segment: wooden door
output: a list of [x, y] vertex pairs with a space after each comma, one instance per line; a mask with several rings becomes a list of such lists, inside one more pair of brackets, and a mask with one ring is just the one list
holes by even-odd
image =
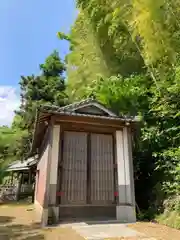
[[112, 135], [104, 134], [91, 134], [91, 167], [91, 199], [91, 203], [94, 204], [104, 204], [102, 205], [112, 204], [114, 200], [114, 175], [113, 154], [113, 139]]
[[87, 133], [83, 132], [71, 132], [65, 131], [64, 134], [63, 158], [62, 181], [62, 190], [63, 194], [61, 197], [61, 204], [84, 204], [86, 203], [87, 191]]

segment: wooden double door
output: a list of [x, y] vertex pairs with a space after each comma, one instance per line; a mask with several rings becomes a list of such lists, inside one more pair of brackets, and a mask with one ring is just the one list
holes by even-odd
[[114, 165], [113, 142], [113, 136], [110, 134], [101, 134], [82, 132], [65, 131], [64, 133], [62, 155], [63, 156], [62, 163], [61, 174], [61, 179], [60, 188], [62, 193], [61, 198], [61, 205], [84, 205], [88, 204], [97, 205], [108, 205], [114, 203], [115, 179]]

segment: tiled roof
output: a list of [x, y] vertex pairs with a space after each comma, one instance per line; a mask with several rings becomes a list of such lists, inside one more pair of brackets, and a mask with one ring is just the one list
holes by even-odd
[[23, 170], [28, 170], [30, 167], [31, 166], [37, 163], [34, 161], [36, 161], [34, 157], [30, 158], [27, 158], [29, 159], [22, 161], [18, 160], [20, 161], [16, 161], [10, 164], [9, 166], [6, 170], [6, 171], [10, 171]]
[[[87, 116], [93, 118], [107, 119], [127, 121], [133, 122], [134, 120], [136, 123], [137, 119], [136, 117], [126, 116], [118, 116], [110, 110], [103, 106], [102, 104], [95, 100], [91, 98], [87, 99], [82, 101], [67, 105], [63, 107], [59, 107], [54, 105], [43, 105], [40, 107], [40, 111], [46, 111], [44, 112], [54, 113], [62, 115], [81, 116]], [[104, 109], [109, 112], [109, 116], [92, 115], [83, 113], [79, 113], [75, 112], [75, 110], [90, 104], [97, 104]]]
[[88, 98], [88, 99], [77, 102], [63, 106], [64, 107], [60, 107], [55, 105], [42, 105], [41, 104], [40, 109], [47, 110], [52, 110], [60, 112], [62, 111], [62, 112], [66, 111], [70, 112], [68, 111], [74, 111], [74, 109], [83, 105], [86, 104], [95, 102], [95, 100], [91, 98]]
[[79, 113], [68, 111], [64, 111], [56, 110], [46, 107], [48, 108], [42, 109], [44, 110], [48, 113], [60, 115], [77, 116], [87, 117], [94, 118], [103, 119], [116, 120], [120, 120], [130, 122], [136, 122], [138, 118], [125, 116], [121, 117], [115, 116], [116, 117], [112, 116], [95, 115], [89, 114]]
[[[140, 121], [135, 117], [127, 116], [119, 116], [117, 115], [102, 104], [95, 100], [96, 99], [88, 98], [88, 99], [61, 107], [53, 105], [41, 105], [37, 111], [33, 136], [32, 146], [31, 149], [31, 153], [37, 153], [37, 149], [38, 149], [41, 143], [41, 141], [46, 131], [47, 127], [49, 121], [53, 115], [70, 116], [84, 117], [93, 118], [98, 120], [102, 122], [101, 120], [117, 121], [117, 126], [120, 125], [130, 125], [134, 126], [136, 124], [133, 124]], [[91, 113], [85, 113], [81, 111], [78, 112], [79, 109], [83, 109], [90, 106], [98, 108], [105, 114], [99, 115]]]
[[73, 103], [60, 108], [61, 111], [74, 111], [74, 109], [75, 109], [82, 106], [83, 105], [93, 103], [98, 103], [95, 99], [91, 98], [90, 98], [77, 102]]

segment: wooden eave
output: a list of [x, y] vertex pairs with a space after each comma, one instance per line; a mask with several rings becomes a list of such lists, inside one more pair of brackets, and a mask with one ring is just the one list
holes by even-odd
[[95, 115], [83, 114], [72, 112], [60, 111], [60, 112], [52, 110], [42, 110], [44, 109], [37, 111], [35, 127], [31, 151], [32, 154], [37, 153], [37, 149], [39, 148], [45, 133], [50, 123], [54, 123], [52, 124], [58, 123], [60, 124], [64, 122], [65, 123], [77, 123], [84, 124], [92, 126], [92, 125], [105, 127], [109, 128], [122, 129], [123, 126], [127, 126], [132, 128], [136, 125], [137, 121], [131, 118], [126, 118], [110, 116], [103, 116]]

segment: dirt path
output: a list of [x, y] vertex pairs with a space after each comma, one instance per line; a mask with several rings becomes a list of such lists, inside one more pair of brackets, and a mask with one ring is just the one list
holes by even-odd
[[51, 228], [42, 230], [36, 216], [35, 211], [33, 211], [33, 206], [31, 205], [0, 205], [0, 240], [83, 240], [85, 239], [78, 235], [75, 231], [70, 228]]
[[147, 236], [145, 237], [139, 237], [133, 238], [135, 237], [129, 238], [110, 238], [105, 240], [180, 240], [180, 231], [175, 229], [170, 228], [166, 226], [154, 223], [146, 222], [137, 222], [136, 224], [132, 224], [128, 225], [130, 228], [142, 233], [143, 233]]
[[[71, 228], [62, 228], [58, 227], [54, 228], [41, 229], [34, 210], [33, 209], [33, 205], [20, 205], [14, 204], [16, 205], [0, 205], [0, 240], [52, 240], [84, 240], [84, 238], [77, 234], [76, 231]], [[157, 224], [151, 223], [137, 223], [128, 226], [131, 228], [145, 234], [147, 237], [121, 238], [109, 238], [109, 240], [156, 240], [180, 240], [180, 231]]]
[[180, 240], [180, 230], [178, 230], [159, 224], [155, 223], [139, 222], [138, 223], [129, 225], [132, 229], [136, 230], [154, 238], [158, 240]]

